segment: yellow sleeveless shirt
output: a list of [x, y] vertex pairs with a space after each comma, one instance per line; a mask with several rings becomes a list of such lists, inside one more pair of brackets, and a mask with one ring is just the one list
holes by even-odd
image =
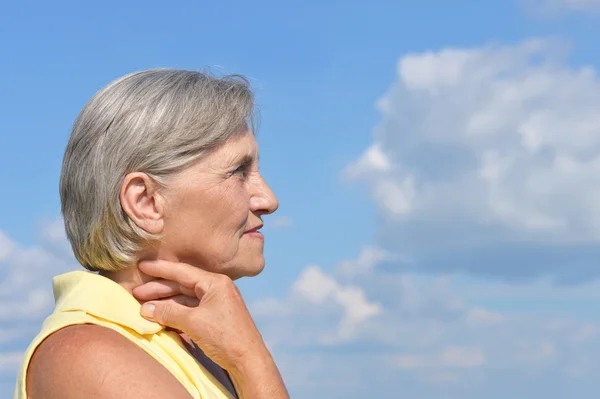
[[111, 280], [93, 273], [84, 271], [75, 271], [55, 277], [53, 281], [54, 294], [56, 303], [55, 310], [44, 322], [40, 332], [34, 339], [26, 352], [18, 376], [14, 399], [27, 399], [26, 384], [26, 376], [28, 365], [35, 350], [43, 340], [51, 334], [67, 326], [81, 324], [91, 324], [100, 325], [116, 331], [141, 348], [172, 373], [187, 390], [194, 399], [233, 399], [232, 394], [186, 350], [178, 334], [164, 329], [161, 325], [145, 320], [140, 314], [140, 304], [122, 287]]

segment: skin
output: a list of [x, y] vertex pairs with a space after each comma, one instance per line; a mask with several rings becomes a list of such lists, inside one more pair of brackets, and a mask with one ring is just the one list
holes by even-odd
[[151, 300], [142, 306], [142, 315], [146, 318], [185, 332], [212, 360], [229, 372], [236, 387], [242, 398], [288, 398], [288, 394], [280, 374], [255, 325], [237, 288], [231, 279], [223, 275], [211, 273], [185, 264], [159, 261], [157, 262], [142, 262], [139, 267], [146, 273], [174, 283], [169, 289], [162, 292], [166, 299], [158, 300], [153, 299], [158, 296], [155, 285], [148, 283], [136, 288], [133, 294], [138, 298], [147, 298]]
[[[131, 173], [125, 177], [120, 194], [122, 207], [133, 222], [148, 232], [163, 235], [163, 239], [148, 247], [141, 255], [141, 260], [160, 259], [191, 264], [208, 271], [227, 275], [233, 280], [245, 276], [254, 276], [263, 270], [265, 263], [263, 252], [264, 240], [244, 232], [263, 226], [261, 217], [276, 211], [279, 205], [278, 200], [260, 174], [258, 166], [258, 145], [253, 135], [247, 131], [234, 137], [227, 143], [178, 174], [169, 178], [166, 189], [159, 188], [145, 173]], [[124, 273], [118, 272], [108, 277], [123, 280]]]
[[[228, 372], [242, 398], [289, 398], [287, 391], [276, 366], [259, 333], [233, 280], [261, 273], [265, 264], [263, 253], [264, 239], [256, 230], [262, 226], [261, 216], [277, 211], [278, 201], [258, 171], [258, 147], [254, 136], [246, 130], [180, 173], [169, 178], [166, 187], [160, 187], [146, 174], [137, 172], [128, 174], [123, 181], [120, 194], [121, 205], [131, 220], [145, 231], [163, 236], [162, 240], [150, 244], [140, 255], [142, 262], [126, 270], [103, 274], [120, 284], [144, 304], [142, 316], [178, 330], [195, 342], [207, 356]], [[31, 361], [28, 372], [27, 390], [30, 399], [111, 398], [160, 398], [189, 399], [189, 394], [171, 374], [142, 350], [117, 333], [99, 326], [82, 325], [68, 327], [51, 335], [37, 349]]]

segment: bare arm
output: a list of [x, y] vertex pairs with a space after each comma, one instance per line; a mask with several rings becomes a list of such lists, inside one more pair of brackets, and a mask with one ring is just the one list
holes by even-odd
[[179, 399], [192, 399], [186, 389], [171, 373], [140, 348], [118, 333], [105, 327], [93, 325], [78, 325], [64, 328], [48, 337], [37, 349], [30, 363], [27, 375], [27, 385], [28, 399], [78, 399], [82, 398], [113, 399], [162, 399], [166, 398]]
[[256, 357], [250, 358], [245, 362], [240, 362], [234, 369], [230, 370], [231, 377], [241, 399], [283, 398], [290, 398], [279, 371], [272, 357], [264, 346], [264, 353], [256, 355]]
[[162, 261], [140, 263], [139, 267], [144, 273], [160, 279], [142, 285], [133, 290], [133, 294], [138, 300], [146, 302], [142, 308], [142, 315], [151, 320], [184, 332], [197, 344], [210, 359], [229, 372], [242, 399], [289, 399], [288, 393], [279, 371], [250, 314], [239, 291], [231, 279], [223, 275], [211, 273], [186, 264]]

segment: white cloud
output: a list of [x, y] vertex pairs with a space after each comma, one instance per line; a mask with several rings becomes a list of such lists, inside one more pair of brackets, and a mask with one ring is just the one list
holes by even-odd
[[481, 348], [473, 347], [458, 347], [454, 346], [452, 347], [448, 347], [444, 349], [441, 355], [441, 364], [446, 367], [465, 368], [469, 368], [482, 366], [485, 362], [485, 356]]
[[574, 332], [571, 339], [574, 344], [584, 343], [596, 338], [599, 331], [597, 327], [591, 326], [587, 326], [583, 325], [579, 330]]
[[[586, 236], [600, 237], [600, 225], [586, 217], [593, 205], [586, 202], [598, 194], [596, 188], [582, 183], [595, 183], [600, 165], [600, 117], [596, 111], [600, 103], [600, 82], [591, 68], [572, 69], [557, 60], [553, 41], [532, 40], [513, 47], [489, 47], [470, 49], [447, 49], [439, 52], [407, 55], [400, 60], [398, 67], [398, 81], [380, 102], [384, 119], [377, 133], [375, 143], [365, 151], [368, 155], [374, 146], [387, 149], [387, 155], [394, 167], [372, 173], [374, 189], [388, 193], [408, 217], [418, 217], [427, 212], [446, 214], [457, 210], [473, 219], [477, 218], [489, 224], [527, 230], [578, 231]], [[360, 170], [364, 155], [348, 168]], [[385, 195], [378, 195], [379, 203], [385, 211], [391, 207], [383, 202]]]
[[41, 223], [40, 235], [41, 240], [45, 247], [62, 257], [71, 258], [72, 256], [72, 248], [67, 238], [63, 219], [59, 217], [52, 220], [46, 220]]
[[16, 326], [0, 326], [0, 344], [10, 343], [24, 337], [30, 336], [33, 332], [32, 331], [31, 325], [18, 325]]
[[10, 318], [30, 318], [51, 310], [53, 304], [52, 287], [52, 277], [61, 273], [78, 268], [73, 259], [58, 257], [51, 252], [41, 247], [22, 247], [16, 245], [9, 257], [0, 262], [2, 278], [0, 284], [0, 320]]
[[42, 231], [42, 237], [51, 243], [59, 243], [66, 242], [67, 240], [64, 224], [62, 218], [57, 218], [53, 220], [45, 223], [44, 223]]
[[[368, 397], [395, 398], [400, 384], [406, 397], [437, 398], [442, 391], [447, 398], [476, 399], [485, 394], [491, 399], [507, 397], [506, 381], [511, 381], [511, 390], [527, 389], [541, 397], [562, 398], [543, 391], [549, 382], [558, 381], [571, 393], [592, 382], [599, 369], [593, 355], [600, 350], [598, 335], [600, 324], [595, 321], [578, 322], [567, 313], [559, 317], [509, 312], [490, 308], [487, 304], [515, 298], [524, 304], [533, 299], [561, 301], [583, 300], [594, 308], [600, 304], [598, 282], [576, 287], [555, 287], [546, 282], [512, 285], [481, 280], [465, 283], [450, 275], [435, 276], [389, 273], [378, 267], [393, 256], [375, 247], [367, 247], [358, 253], [357, 259], [341, 262], [329, 271], [314, 265], [304, 268], [284, 299], [266, 297], [250, 306], [262, 333], [272, 349], [294, 397]], [[61, 259], [41, 247], [26, 248], [14, 243], [11, 255], [0, 263], [5, 277], [0, 290], [0, 374], [13, 376], [29, 338], [52, 306], [50, 277], [77, 266], [70, 258]], [[20, 314], [10, 327], [1, 323], [12, 307], [13, 315]], [[528, 376], [526, 381], [519, 380], [523, 374]]]
[[[79, 268], [77, 264], [72, 257], [64, 255], [56, 255], [64, 253], [63, 248], [58, 248], [64, 243], [57, 235], [53, 236], [54, 240], [47, 240], [50, 246], [37, 246], [25, 247], [14, 242], [0, 229], [0, 278], [0, 376], [14, 375], [22, 358], [22, 352], [39, 330], [42, 321], [52, 310], [54, 303], [52, 288], [52, 277], [65, 272]], [[42, 236], [50, 239], [43, 231]]]
[[600, 0], [557, 0], [569, 7], [578, 8], [582, 8], [596, 6], [600, 6]]
[[583, 13], [596, 12], [600, 10], [600, 0], [522, 0], [524, 8], [534, 16], [547, 17], [558, 17], [573, 12], [579, 12]]
[[343, 284], [333, 276], [325, 273], [318, 265], [310, 265], [302, 270], [298, 278], [291, 287], [290, 295], [284, 302], [278, 301], [273, 298], [265, 298], [252, 305], [253, 314], [260, 316], [297, 316], [305, 311], [314, 315], [318, 314], [317, 308], [321, 307], [326, 313], [328, 309], [341, 310], [339, 317], [335, 317], [335, 324], [321, 333], [319, 341], [325, 343], [336, 344], [353, 340], [361, 326], [371, 318], [381, 313], [381, 305], [368, 300], [362, 289], [356, 286]]
[[[360, 252], [356, 260], [342, 262], [329, 273], [316, 266], [307, 266], [290, 289], [290, 295], [283, 300], [265, 299], [250, 306], [266, 341], [270, 343], [294, 396], [323, 397], [342, 391], [346, 397], [372, 396], [394, 398], [400, 385], [406, 397], [433, 398], [482, 398], [498, 399], [527, 392], [529, 397], [568, 398], [560, 392], [587, 392], [581, 387], [594, 386], [599, 367], [593, 360], [600, 349], [600, 318], [577, 321], [581, 311], [578, 301], [585, 301], [590, 310], [600, 305], [597, 282], [575, 287], [565, 286], [557, 287], [548, 282], [511, 284], [482, 280], [466, 280], [459, 276], [436, 276], [391, 273], [380, 270], [376, 261], [360, 273], [344, 273], [343, 264], [358, 264], [373, 247]], [[350, 339], [339, 339], [340, 322], [347, 312], [336, 292], [350, 292], [348, 286], [361, 293], [359, 303], [378, 303], [379, 311], [358, 324]], [[332, 352], [331, 337], [338, 338], [336, 349]], [[547, 389], [555, 384], [564, 388], [559, 392]], [[507, 310], [514, 301], [518, 301], [519, 307]], [[540, 303], [551, 303], [548, 308], [540, 310]], [[346, 380], [352, 381], [352, 388], [346, 387]]]
[[23, 356], [23, 352], [7, 352], [3, 353], [0, 353], [0, 374], [3, 374], [7, 372], [12, 372], [18, 368], [22, 360]]
[[317, 304], [322, 303], [337, 292], [339, 288], [337, 282], [331, 277], [322, 272], [319, 266], [312, 265], [305, 268], [297, 280], [292, 287], [292, 291], [312, 302]]
[[350, 276], [350, 277], [367, 273], [372, 272], [375, 265], [386, 259], [397, 259], [397, 255], [394, 256], [379, 248], [375, 247], [364, 247], [360, 253], [357, 259], [352, 261], [342, 261], [337, 267], [337, 272], [345, 276]]
[[274, 229], [279, 229], [288, 228], [293, 226], [293, 222], [292, 218], [285, 216], [275, 216], [273, 219], [268, 221], [267, 226], [268, 227]]
[[482, 349], [477, 347], [472, 347], [448, 346], [442, 350], [439, 354], [431, 355], [401, 355], [395, 358], [394, 362], [398, 368], [412, 370], [426, 368], [473, 368], [485, 365], [485, 355]]
[[371, 147], [367, 148], [360, 158], [353, 164], [349, 165], [344, 171], [345, 177], [352, 179], [367, 176], [371, 173], [386, 172], [390, 170], [391, 166], [388, 158], [377, 143], [374, 143]]
[[10, 240], [8, 236], [1, 231], [0, 232], [0, 261], [6, 260], [11, 254], [14, 249], [14, 243]]
[[[488, 45], [476, 48], [449, 48], [434, 52], [407, 54], [398, 61], [397, 80], [377, 103], [383, 118], [374, 133], [374, 140], [357, 159], [346, 167], [344, 177], [359, 181], [370, 187], [373, 199], [382, 216], [381, 246], [412, 250], [406, 254], [417, 259], [425, 252], [439, 254], [438, 249], [484, 249], [517, 243], [573, 245], [586, 245], [600, 242], [600, 115], [600, 80], [591, 66], [572, 67], [567, 58], [564, 43], [556, 40], [531, 39], [513, 46]], [[483, 260], [478, 267], [482, 271], [491, 269]], [[442, 269], [458, 264], [450, 259]], [[536, 274], [536, 268], [519, 272]], [[498, 273], [517, 272], [507, 269]]]
[[497, 325], [503, 323], [505, 320], [503, 316], [499, 313], [490, 311], [484, 308], [474, 307], [468, 311], [467, 318], [468, 323], [472, 325]]
[[543, 340], [540, 342], [521, 344], [517, 356], [517, 360], [527, 363], [545, 364], [555, 358], [557, 349], [556, 348], [556, 344], [547, 340]]

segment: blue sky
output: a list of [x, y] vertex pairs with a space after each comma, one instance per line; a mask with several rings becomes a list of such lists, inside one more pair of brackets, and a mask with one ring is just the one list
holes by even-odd
[[[267, 268], [261, 276], [239, 283], [295, 397], [468, 398], [590, 398], [598, 388], [600, 341], [598, 243], [600, 236], [600, 157], [600, 86], [597, 38], [600, 34], [600, 2], [594, 0], [464, 1], [448, 2], [425, 0], [417, 4], [405, 2], [308, 1], [286, 5], [276, 1], [180, 2], [175, 6], [152, 1], [84, 3], [74, 1], [7, 3], [0, 14], [0, 107], [3, 122], [0, 128], [0, 270], [0, 392], [9, 398], [19, 357], [52, 305], [49, 277], [75, 267], [61, 232], [57, 186], [61, 159], [72, 122], [84, 103], [107, 82], [131, 71], [155, 67], [205, 68], [248, 75], [256, 88], [261, 114], [261, 169], [281, 201], [279, 215], [267, 218]], [[17, 320], [8, 320], [19, 309]]]

